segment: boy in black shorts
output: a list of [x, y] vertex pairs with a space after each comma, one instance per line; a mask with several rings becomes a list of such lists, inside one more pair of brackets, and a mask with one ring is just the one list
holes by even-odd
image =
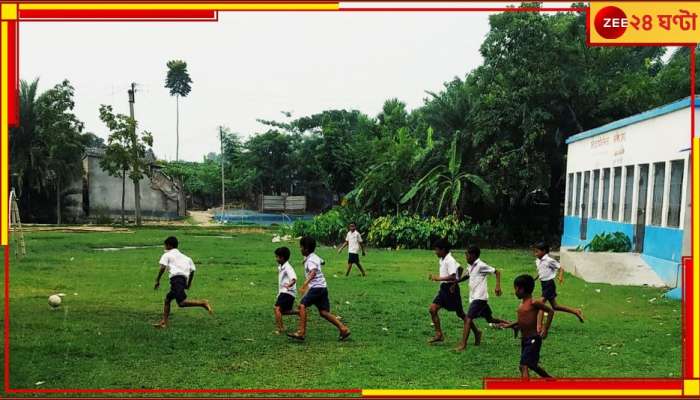
[[190, 289], [196, 268], [192, 260], [178, 250], [178, 241], [176, 237], [172, 236], [164, 240], [165, 254], [159, 259], [160, 269], [156, 279], [154, 288], [156, 291], [159, 287], [161, 277], [167, 268], [169, 273], [170, 285], [170, 290], [165, 297], [163, 315], [162, 320], [153, 325], [158, 328], [167, 328], [170, 311], [170, 305], [173, 299], [176, 301], [179, 307], [201, 307], [207, 310], [211, 315], [213, 312], [212, 308], [207, 300], [187, 300], [186, 289]]
[[[532, 370], [542, 377], [547, 378], [552, 378], [539, 364], [542, 341], [547, 337], [548, 330], [551, 325], [554, 314], [554, 310], [541, 301], [533, 300], [532, 293], [534, 289], [535, 283], [534, 279], [529, 275], [520, 275], [515, 279], [514, 284], [515, 295], [522, 300], [517, 310], [517, 321], [512, 323], [503, 323], [498, 326], [502, 328], [516, 328], [520, 330], [522, 335], [521, 340], [521, 352], [520, 365], [521, 377], [524, 379], [529, 379], [529, 370]], [[537, 319], [540, 312], [546, 313], [548, 317], [540, 332], [538, 326]]]
[[342, 246], [338, 250], [339, 254], [345, 246], [348, 246], [348, 266], [346, 276], [349, 276], [353, 264], [357, 265], [363, 277], [367, 276], [360, 262], [359, 253], [361, 249], [363, 258], [366, 255], [362, 237], [360, 233], [356, 229], [356, 223], [350, 223], [348, 227], [348, 231], [346, 235], [345, 241]]
[[429, 312], [435, 329], [435, 336], [427, 342], [430, 344], [444, 341], [444, 335], [441, 328], [438, 312], [442, 307], [449, 311], [454, 311], [460, 319], [465, 320], [466, 316], [463, 309], [459, 286], [457, 281], [458, 277], [459, 265], [450, 252], [451, 246], [449, 242], [445, 239], [439, 239], [433, 245], [434, 250], [436, 255], [439, 259], [439, 275], [428, 274], [429, 280], [441, 282], [438, 293], [429, 308]]
[[288, 261], [290, 258], [290, 250], [286, 247], [280, 247], [275, 250], [275, 254], [278, 265], [278, 296], [274, 308], [277, 331], [276, 329], [275, 334], [279, 335], [285, 330], [282, 318], [283, 315], [298, 315], [300, 311], [293, 309], [296, 293], [296, 284], [297, 278], [294, 270]]
[[302, 341], [305, 340], [306, 329], [307, 325], [307, 308], [314, 304], [319, 311], [320, 316], [335, 326], [339, 332], [339, 340], [344, 342], [350, 335], [350, 330], [332, 314], [330, 312], [330, 303], [328, 295], [327, 284], [321, 268], [324, 263], [322, 259], [314, 253], [316, 248], [316, 241], [311, 237], [306, 236], [300, 240], [300, 248], [301, 252], [304, 257], [305, 281], [300, 290], [305, 294], [301, 301], [299, 308], [299, 314], [300, 318], [297, 332], [286, 334], [291, 338]]
[[[542, 293], [541, 301], [544, 302], [548, 301], [554, 310], [561, 311], [575, 315], [582, 324], [584, 321], [581, 309], [569, 307], [558, 303], [556, 299], [557, 295], [556, 291], [555, 276], [561, 285], [563, 284], [564, 270], [556, 260], [549, 256], [550, 248], [545, 242], [540, 242], [533, 245], [533, 253], [536, 258], [535, 263], [537, 269], [538, 275], [537, 279], [541, 281]], [[543, 314], [538, 317], [538, 329], [541, 329]]]
[[496, 324], [509, 323], [507, 321], [493, 317], [491, 308], [488, 303], [488, 290], [487, 281], [488, 275], [495, 274], [496, 280], [495, 294], [500, 297], [502, 293], [501, 286], [501, 276], [500, 271], [488, 265], [480, 259], [480, 249], [476, 246], [470, 246], [466, 252], [467, 266], [466, 273], [461, 277], [459, 281], [469, 280], [469, 294], [470, 304], [464, 324], [463, 337], [456, 351], [463, 351], [466, 347], [470, 331], [474, 331], [475, 341], [475, 345], [479, 345], [481, 341], [482, 333], [477, 327], [474, 321], [478, 318], [485, 318], [489, 324]]

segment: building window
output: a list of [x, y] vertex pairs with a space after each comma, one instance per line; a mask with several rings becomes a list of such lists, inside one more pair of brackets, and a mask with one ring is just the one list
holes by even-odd
[[575, 215], [581, 216], [580, 213], [580, 197], [581, 195], [582, 175], [579, 171], [579, 173], [576, 173], [576, 192]]
[[609, 202], [610, 186], [610, 168], [605, 168], [603, 174], [602, 206], [601, 211], [601, 219], [608, 219]]
[[682, 191], [684, 172], [684, 160], [674, 160], [671, 164], [670, 190], [669, 195], [669, 206], [667, 220], [667, 225], [670, 227], [680, 227], [680, 218], [682, 203], [681, 205], [682, 197]]
[[663, 199], [664, 191], [665, 163], [654, 163], [653, 197], [652, 200], [652, 220], [650, 224], [660, 226], [662, 223]]
[[575, 174], [572, 173], [568, 174], [568, 183], [567, 187], [568, 189], [567, 208], [566, 214], [569, 215], [573, 215], [574, 213], [572, 206], [574, 187], [574, 175]]
[[589, 214], [589, 205], [590, 183], [590, 171], [586, 171], [584, 174], [583, 194], [582, 205], [582, 209], [581, 213], [583, 218], [587, 218]]
[[623, 218], [624, 222], [631, 223], [632, 212], [633, 202], [634, 178], [634, 166], [627, 166], [626, 169], [625, 187], [624, 196], [624, 213]]
[[612, 220], [617, 221], [619, 220], [620, 202], [621, 192], [622, 170], [621, 166], [614, 168], [613, 191], [612, 214]]
[[640, 165], [640, 170], [638, 190], [638, 195], [637, 218], [636, 223], [644, 225], [646, 224], [646, 220], [647, 196], [649, 180], [649, 164]]
[[593, 176], [593, 188], [591, 214], [591, 218], [598, 218], [598, 206], [599, 202], [598, 199], [599, 195], [600, 177], [600, 171], [595, 169]]

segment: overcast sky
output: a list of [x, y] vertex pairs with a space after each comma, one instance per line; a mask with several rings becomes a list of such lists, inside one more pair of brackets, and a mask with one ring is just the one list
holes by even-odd
[[291, 111], [298, 117], [333, 108], [358, 109], [375, 117], [386, 99], [396, 97], [414, 108], [421, 105], [426, 90], [437, 91], [454, 76], [463, 76], [482, 62], [478, 49], [488, 30], [488, 13], [275, 13], [245, 13], [221, 12], [218, 22], [181, 23], [22, 23], [20, 44], [20, 76], [27, 81], [40, 76], [40, 89], [44, 90], [67, 77], [76, 89], [76, 114], [86, 125], [86, 129], [106, 139], [108, 132], [97, 116], [99, 104], [111, 104], [119, 112], [128, 114], [127, 88], [132, 81], [137, 83], [135, 114], [141, 128], [154, 134], [154, 150], [159, 159], [175, 159], [175, 100], [164, 86], [167, 60], [182, 59], [186, 61], [193, 81], [191, 94], [180, 102], [180, 159], [200, 161], [205, 153], [218, 151], [217, 126], [224, 125], [246, 137], [265, 129], [255, 119], [285, 119], [279, 111]]

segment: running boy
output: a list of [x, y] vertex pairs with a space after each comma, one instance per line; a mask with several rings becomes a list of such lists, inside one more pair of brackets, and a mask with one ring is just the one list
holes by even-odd
[[277, 331], [276, 329], [275, 334], [280, 335], [285, 329], [282, 318], [283, 315], [298, 315], [300, 311], [293, 309], [296, 293], [296, 284], [297, 278], [294, 270], [288, 261], [290, 258], [290, 250], [286, 247], [280, 247], [275, 250], [275, 254], [278, 265], [278, 296], [274, 308]]
[[176, 237], [170, 235], [164, 242], [165, 254], [159, 259], [160, 269], [156, 279], [154, 289], [157, 290], [160, 285], [160, 278], [167, 269], [169, 273], [170, 289], [165, 298], [162, 320], [153, 325], [158, 328], [166, 328], [168, 324], [168, 320], [170, 312], [170, 305], [173, 299], [175, 299], [179, 307], [201, 307], [207, 310], [210, 314], [214, 313], [208, 300], [187, 300], [186, 289], [190, 289], [196, 268], [192, 260], [178, 250], [178, 241]]
[[[564, 274], [564, 270], [556, 260], [549, 256], [550, 247], [544, 242], [538, 242], [533, 247], [534, 256], [536, 257], [535, 264], [537, 268], [538, 278], [541, 282], [542, 292], [541, 302], [549, 301], [554, 310], [566, 312], [574, 315], [578, 318], [580, 322], [584, 322], [581, 309], [568, 307], [557, 303], [556, 299], [557, 295], [556, 290], [556, 286], [554, 280], [556, 276], [560, 284], [563, 284]], [[539, 315], [538, 320], [538, 330], [542, 329], [542, 321], [543, 315]]]
[[319, 315], [337, 327], [339, 334], [339, 340], [344, 342], [350, 335], [350, 330], [343, 324], [336, 317], [330, 313], [330, 304], [326, 281], [321, 269], [323, 262], [319, 256], [314, 253], [316, 246], [316, 241], [311, 237], [305, 236], [300, 241], [300, 248], [301, 252], [304, 257], [305, 281], [300, 291], [305, 294], [301, 301], [299, 308], [299, 318], [300, 316], [298, 331], [294, 333], [288, 333], [287, 336], [301, 341], [305, 340], [307, 320], [307, 308], [314, 304], [319, 311]]
[[348, 246], [348, 266], [346, 276], [349, 276], [353, 264], [357, 265], [357, 266], [364, 278], [366, 274], [360, 263], [359, 254], [359, 250], [363, 251], [361, 256], [365, 257], [365, 251], [361, 234], [356, 229], [355, 223], [349, 223], [349, 230], [346, 236], [345, 241], [342, 246], [338, 250], [339, 254], [345, 246]]
[[430, 344], [444, 341], [444, 336], [441, 327], [438, 312], [442, 307], [449, 311], [454, 311], [460, 319], [465, 320], [466, 316], [464, 312], [458, 282], [458, 271], [460, 266], [450, 253], [451, 245], [446, 239], [438, 239], [433, 245], [434, 250], [436, 255], [439, 259], [439, 275], [428, 274], [429, 280], [441, 282], [438, 293], [430, 306], [429, 311], [435, 330], [435, 336], [427, 342]]
[[462, 352], [466, 347], [470, 331], [474, 332], [475, 340], [474, 344], [478, 346], [481, 342], [482, 332], [476, 326], [474, 321], [478, 318], [484, 318], [489, 324], [496, 324], [509, 323], [507, 321], [493, 317], [491, 308], [488, 303], [488, 290], [487, 279], [489, 275], [495, 274], [496, 280], [495, 294], [500, 297], [502, 293], [501, 286], [501, 275], [500, 271], [488, 265], [480, 259], [480, 249], [476, 246], [470, 246], [465, 253], [468, 265], [465, 274], [458, 280], [462, 282], [469, 279], [469, 296], [470, 304], [464, 324], [463, 336], [459, 346], [455, 349]]
[[[532, 370], [542, 377], [547, 378], [552, 377], [539, 366], [540, 353], [542, 342], [546, 337], [555, 312], [542, 301], [533, 300], [532, 295], [536, 281], [529, 275], [520, 275], [515, 279], [514, 284], [515, 295], [522, 300], [517, 310], [517, 321], [512, 323], [503, 323], [499, 325], [502, 328], [516, 328], [520, 330], [522, 334], [521, 339], [521, 352], [520, 365], [521, 377], [524, 379], [529, 379], [529, 370]], [[537, 324], [538, 314], [542, 312], [546, 313], [548, 317], [544, 326], [540, 331]]]

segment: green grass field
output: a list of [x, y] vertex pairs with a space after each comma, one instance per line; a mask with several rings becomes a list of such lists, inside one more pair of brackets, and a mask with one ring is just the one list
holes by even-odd
[[[243, 233], [230, 230], [195, 228], [164, 229], [146, 228], [129, 233], [76, 233], [36, 232], [26, 234], [29, 255], [20, 261], [12, 260], [10, 274], [10, 382], [12, 388], [389, 388], [482, 388], [482, 377], [513, 377], [518, 376], [519, 344], [510, 331], [490, 330], [482, 319], [476, 323], [485, 331], [483, 344], [459, 354], [452, 351], [461, 333], [461, 322], [452, 313], [440, 312], [447, 340], [443, 345], [429, 346], [425, 343], [433, 333], [427, 309], [439, 286], [426, 278], [429, 272], [437, 272], [437, 259], [431, 251], [370, 249], [363, 261], [369, 276], [362, 279], [356, 269], [350, 279], [344, 276], [346, 253], [336, 254], [333, 248], [322, 247], [316, 252], [327, 261], [324, 271], [328, 281], [332, 308], [353, 331], [351, 341], [338, 343], [336, 329], [312, 311], [306, 343], [296, 343], [283, 336], [274, 336], [273, 304], [276, 296], [277, 280], [271, 233]], [[565, 285], [558, 287], [560, 303], [583, 308], [587, 322], [581, 325], [572, 315], [558, 314], [543, 347], [541, 365], [554, 377], [679, 377], [681, 364], [680, 302], [663, 299], [658, 289], [589, 284], [567, 274]], [[192, 257], [199, 268], [189, 298], [208, 298], [214, 307], [214, 317], [199, 309], [174, 309], [170, 328], [161, 332], [150, 325], [159, 319], [167, 284], [167, 275], [159, 291], [152, 290], [163, 238], [171, 234], [179, 236], [182, 251]], [[518, 301], [512, 293], [512, 279], [518, 274], [536, 271], [529, 250], [482, 250], [482, 260], [503, 270], [503, 297], [494, 296], [495, 280], [489, 279], [490, 303], [495, 315], [513, 319]], [[300, 277], [304, 274], [297, 242], [283, 244], [292, 249], [292, 264]], [[47, 303], [48, 295], [61, 292], [67, 294], [60, 309], [52, 312]], [[105, 252], [94, 248], [124, 246], [157, 246], [145, 248]], [[288, 327], [296, 327], [296, 317], [285, 317]], [[464, 264], [464, 253], [455, 251], [455, 257]]]

